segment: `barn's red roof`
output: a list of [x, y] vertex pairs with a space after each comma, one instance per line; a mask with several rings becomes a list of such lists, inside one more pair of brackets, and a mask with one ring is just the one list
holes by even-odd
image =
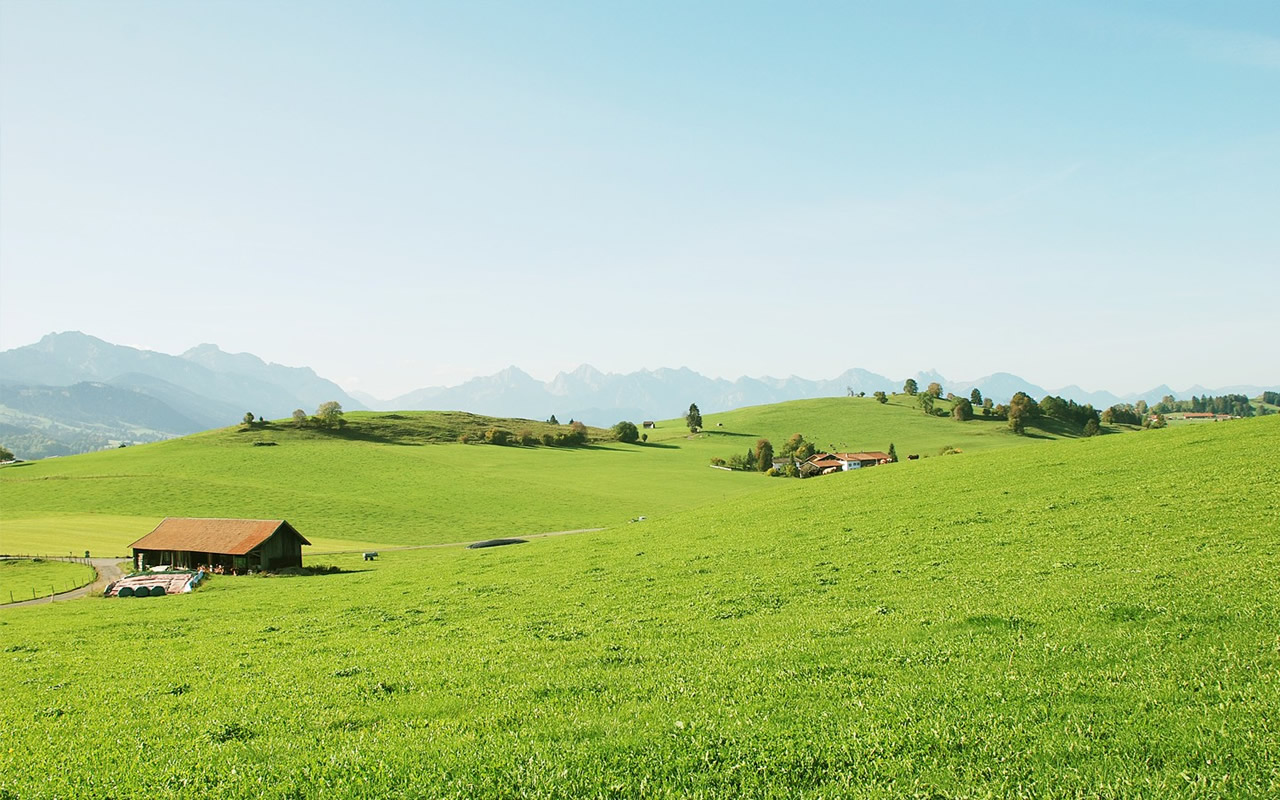
[[214, 519], [201, 518], [165, 518], [154, 530], [131, 545], [132, 549], [202, 552], [235, 555], [246, 555], [283, 528], [293, 532], [305, 544], [311, 544], [285, 520]]

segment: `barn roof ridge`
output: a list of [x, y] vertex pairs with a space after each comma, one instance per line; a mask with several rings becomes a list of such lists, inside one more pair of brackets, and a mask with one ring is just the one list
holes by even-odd
[[130, 545], [132, 549], [186, 551], [245, 555], [270, 538], [283, 528], [290, 530], [305, 544], [311, 544], [285, 519], [264, 519], [177, 517], [165, 517], [153, 530]]

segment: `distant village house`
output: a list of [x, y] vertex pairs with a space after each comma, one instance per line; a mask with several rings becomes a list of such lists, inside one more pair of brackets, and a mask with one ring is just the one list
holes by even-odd
[[816, 453], [800, 465], [801, 476], [807, 477], [815, 475], [822, 475], [890, 463], [892, 459], [887, 453], [876, 451], [869, 452], [843, 453]]

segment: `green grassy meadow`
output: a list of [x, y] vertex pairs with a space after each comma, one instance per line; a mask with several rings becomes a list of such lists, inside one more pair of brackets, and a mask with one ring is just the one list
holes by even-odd
[[[0, 797], [314, 797], [1260, 797], [1280, 794], [1280, 462], [1280, 417], [971, 452], [797, 482], [691, 468], [691, 481], [723, 477], [752, 487], [724, 498], [691, 494], [648, 522], [500, 548], [391, 551], [371, 564], [349, 555], [329, 558], [350, 571], [310, 578], [221, 577], [193, 594], [137, 601], [99, 598], [1, 612]], [[539, 454], [451, 446], [469, 456], [646, 458], [623, 450]], [[213, 437], [210, 459], [284, 454], [290, 447], [238, 449]], [[159, 485], [144, 463], [117, 470]], [[103, 465], [86, 456], [84, 475], [106, 473]]]
[[92, 567], [80, 563], [58, 561], [17, 559], [0, 559], [0, 604], [33, 599], [71, 590], [89, 583], [95, 579], [96, 573]]
[[31, 554], [127, 554], [127, 545], [152, 529], [165, 516], [286, 518], [316, 545], [309, 552], [445, 543], [616, 525], [638, 516], [654, 518], [710, 503], [744, 497], [767, 487], [770, 478], [710, 469], [709, 459], [746, 451], [762, 436], [780, 445], [796, 431], [825, 447], [885, 450], [894, 442], [902, 458], [917, 452], [929, 457], [950, 444], [967, 452], [1037, 444], [1072, 432], [1035, 428], [1027, 438], [1011, 435], [1003, 423], [977, 419], [964, 423], [922, 415], [911, 398], [897, 397], [887, 406], [865, 397], [805, 400], [705, 416], [705, 431], [692, 436], [680, 420], [661, 421], [644, 445], [602, 441], [607, 432], [593, 428], [593, 443], [582, 448], [516, 447], [455, 443], [459, 432], [477, 435], [493, 425], [540, 434], [557, 427], [531, 421], [507, 421], [451, 412], [353, 413], [340, 434], [282, 424], [225, 428], [177, 440], [0, 468], [0, 552]]

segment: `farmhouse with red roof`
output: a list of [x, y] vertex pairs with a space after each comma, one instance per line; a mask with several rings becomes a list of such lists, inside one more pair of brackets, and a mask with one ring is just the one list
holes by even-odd
[[165, 518], [154, 530], [131, 545], [135, 562], [139, 568], [161, 565], [188, 568], [204, 565], [211, 567], [219, 566], [240, 572], [271, 570], [302, 566], [301, 547], [311, 543], [285, 520], [210, 519], [198, 518]]

